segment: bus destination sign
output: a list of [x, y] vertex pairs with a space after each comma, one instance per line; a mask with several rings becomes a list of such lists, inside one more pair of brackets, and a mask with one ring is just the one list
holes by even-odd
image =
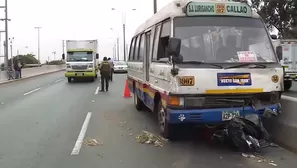
[[187, 6], [186, 12], [187, 16], [191, 16], [208, 15], [220, 15], [233, 16], [252, 17], [252, 11], [251, 7], [247, 4], [243, 3], [212, 3], [194, 2], [190, 2]]

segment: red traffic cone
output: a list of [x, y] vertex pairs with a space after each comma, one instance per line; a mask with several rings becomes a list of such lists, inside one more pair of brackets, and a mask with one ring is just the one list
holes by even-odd
[[129, 87], [128, 86], [128, 80], [126, 80], [126, 83], [123, 97], [126, 98], [132, 97], [130, 91]]

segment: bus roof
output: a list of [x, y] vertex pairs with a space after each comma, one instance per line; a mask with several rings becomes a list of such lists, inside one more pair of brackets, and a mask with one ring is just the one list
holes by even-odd
[[[175, 0], [168, 4], [151, 17], [145, 22], [138, 27], [135, 32], [134, 36], [144, 31], [148, 28], [160, 22], [169, 18], [173, 18], [181, 16], [186, 16], [185, 12], [183, 10], [184, 6], [185, 8], [189, 2], [202, 2], [213, 3], [218, 2], [227, 4], [228, 3], [242, 3], [240, 2], [236, 2], [228, 0]], [[252, 17], [255, 18], [260, 18], [260, 16], [254, 11], [252, 11]]]

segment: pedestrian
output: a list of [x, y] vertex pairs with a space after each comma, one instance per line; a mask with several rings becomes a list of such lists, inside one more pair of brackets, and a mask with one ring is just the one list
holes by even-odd
[[19, 78], [20, 72], [19, 74], [20, 70], [18, 63], [18, 60], [15, 60], [14, 63], [13, 67], [15, 72], [15, 79], [19, 79]]
[[101, 77], [101, 88], [100, 92], [104, 92], [104, 83], [105, 85], [105, 90], [108, 91], [109, 85], [110, 76], [111, 72], [111, 67], [109, 62], [108, 61], [107, 57], [104, 57], [102, 63], [101, 63], [99, 68]]
[[109, 56], [108, 61], [110, 64], [111, 68], [110, 81], [114, 80], [113, 79], [114, 67], [114, 66], [113, 62]]
[[18, 60], [19, 74], [19, 78], [22, 78], [22, 72], [23, 64], [19, 58]]

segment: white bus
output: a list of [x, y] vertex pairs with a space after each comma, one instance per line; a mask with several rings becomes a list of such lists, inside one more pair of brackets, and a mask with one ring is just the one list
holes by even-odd
[[[165, 137], [170, 139], [175, 137], [178, 128], [183, 124], [192, 124], [204, 126], [211, 125], [219, 125], [236, 117], [260, 116], [267, 111], [280, 112], [280, 99], [283, 88], [283, 69], [279, 62], [282, 56], [281, 52], [277, 55], [273, 47], [269, 33], [260, 17], [247, 3], [223, 1], [206, 0], [202, 1], [195, 0], [191, 1], [174, 1], [166, 6], [137, 28], [130, 45], [128, 65], [128, 82], [130, 90], [134, 93], [134, 106], [139, 110], [146, 106], [152, 111], [157, 114], [161, 133]], [[277, 51], [281, 51], [281, 47], [278, 47]]]

